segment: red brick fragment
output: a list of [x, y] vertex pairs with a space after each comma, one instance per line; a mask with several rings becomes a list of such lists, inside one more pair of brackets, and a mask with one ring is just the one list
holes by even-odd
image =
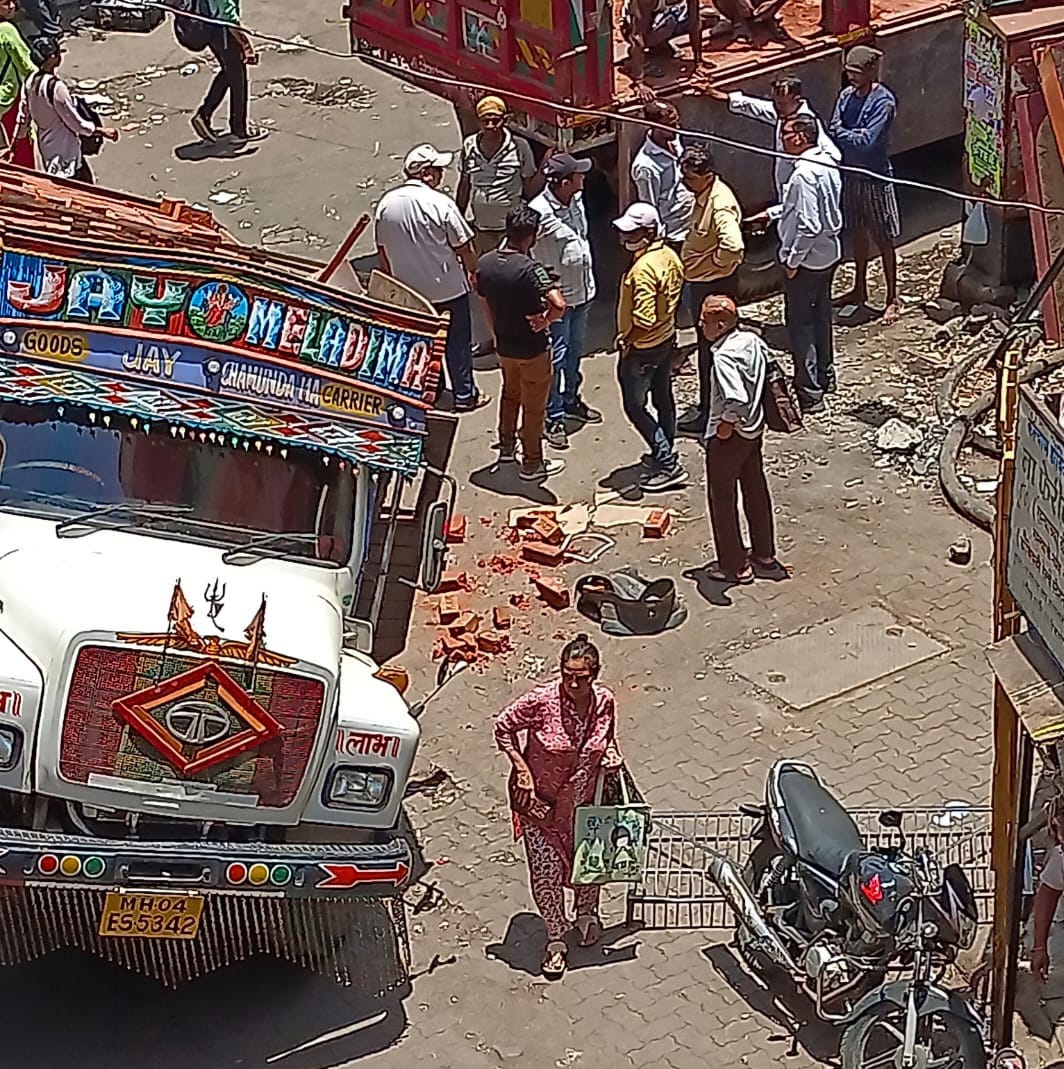
[[450, 570], [452, 571], [445, 571], [441, 579], [437, 593], [441, 594], [461, 591], [468, 592], [474, 590], [474, 584], [468, 573]]
[[527, 612], [532, 606], [532, 600], [527, 594], [521, 593], [510, 594], [509, 600], [510, 604], [521, 613]]
[[447, 528], [446, 540], [448, 544], [460, 544], [466, 542], [467, 522], [465, 515], [458, 513], [453, 513], [450, 519]]
[[495, 631], [485, 631], [477, 635], [477, 644], [479, 649], [484, 653], [495, 654], [503, 652], [508, 646], [508, 637]]
[[519, 516], [516, 521], [516, 527], [521, 530], [528, 530], [532, 528], [538, 520], [546, 518], [553, 520], [555, 513], [551, 510], [536, 510]]
[[654, 509], [649, 515], [643, 525], [643, 538], [663, 538], [668, 530], [671, 522], [671, 513], [666, 509]]
[[447, 625], [451, 624], [458, 618], [461, 613], [461, 607], [457, 596], [453, 594], [444, 594], [439, 599], [437, 603], [437, 619], [439, 623]]
[[522, 557], [527, 560], [552, 566], [561, 564], [564, 556], [560, 546], [552, 545], [537, 541], [528, 541], [523, 544], [521, 548]]
[[535, 520], [530, 530], [532, 534], [537, 540], [550, 545], [558, 545], [565, 539], [561, 528], [553, 517], [543, 516]]
[[455, 659], [467, 649], [467, 645], [463, 638], [458, 638], [452, 635], [448, 632], [444, 631], [439, 633], [438, 640], [440, 654], [443, 658], [448, 660]]
[[499, 605], [495, 605], [492, 610], [493, 622], [494, 627], [499, 630], [505, 630], [510, 628], [512, 620], [510, 611], [508, 607]]
[[551, 607], [558, 610], [567, 608], [570, 604], [570, 595], [568, 590], [565, 586], [547, 579], [533, 579], [532, 581], [540, 597]]
[[479, 614], [471, 612], [466, 612], [457, 617], [449, 626], [450, 633], [454, 636], [459, 636], [465, 633], [474, 634], [478, 629], [482, 618]]

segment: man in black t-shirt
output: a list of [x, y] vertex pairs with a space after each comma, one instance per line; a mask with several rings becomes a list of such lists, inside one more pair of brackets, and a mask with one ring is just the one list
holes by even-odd
[[479, 257], [475, 273], [476, 289], [485, 302], [502, 373], [503, 385], [499, 414], [500, 463], [514, 463], [518, 413], [522, 411], [521, 440], [523, 453], [520, 478], [539, 481], [564, 469], [563, 461], [543, 458], [542, 443], [546, 409], [551, 387], [552, 373], [548, 327], [565, 313], [566, 303], [556, 283], [544, 267], [529, 256], [538, 232], [539, 213], [523, 204], [509, 211], [506, 220], [506, 236], [500, 247]]

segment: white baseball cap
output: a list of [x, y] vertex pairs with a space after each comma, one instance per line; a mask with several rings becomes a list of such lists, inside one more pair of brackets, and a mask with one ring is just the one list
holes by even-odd
[[408, 152], [404, 160], [404, 171], [409, 175], [415, 175], [427, 168], [445, 168], [450, 165], [454, 154], [447, 152], [441, 152], [429, 144], [422, 144], [415, 147]]
[[613, 221], [613, 225], [618, 231], [630, 233], [640, 229], [653, 229], [659, 232], [661, 228], [660, 215], [654, 206], [645, 203], [637, 202], [629, 206], [622, 216]]

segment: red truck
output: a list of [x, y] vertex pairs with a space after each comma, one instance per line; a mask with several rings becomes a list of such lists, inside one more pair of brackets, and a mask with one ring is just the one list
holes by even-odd
[[[400, 77], [453, 101], [463, 130], [471, 129], [471, 108], [486, 91], [452, 83], [467, 82], [512, 95], [513, 127], [541, 144], [570, 151], [593, 151], [623, 200], [627, 199], [628, 161], [644, 135], [638, 124], [617, 122], [611, 116], [638, 115], [629, 80], [619, 65], [628, 52], [618, 30], [620, 12], [603, 0], [351, 0], [346, 8], [353, 51], [395, 66]], [[885, 53], [884, 77], [899, 97], [899, 114], [893, 132], [893, 151], [899, 153], [960, 135], [963, 129], [963, 4], [958, 0], [789, 0], [781, 12], [785, 39], [760, 45], [715, 42], [706, 34], [702, 69], [696, 71], [687, 39], [677, 38], [675, 58], [648, 63], [646, 84], [679, 107], [682, 126], [769, 147], [772, 129], [732, 114], [702, 92], [710, 78], [717, 88], [767, 94], [770, 82], [783, 73], [800, 76], [807, 97], [823, 117], [829, 115], [841, 83], [843, 50], [856, 41], [872, 42]], [[720, 167], [748, 208], [767, 203], [772, 196], [772, 169], [762, 156], [721, 146], [716, 151]], [[555, 105], [592, 110], [598, 114], [563, 114]], [[427, 80], [419, 75], [442, 76], [451, 82]]]

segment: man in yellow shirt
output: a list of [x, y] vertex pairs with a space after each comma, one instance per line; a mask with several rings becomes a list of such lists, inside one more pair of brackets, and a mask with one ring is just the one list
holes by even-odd
[[[617, 314], [618, 334], [616, 342], [619, 354], [618, 375], [625, 414], [652, 451], [643, 458], [646, 471], [639, 482], [644, 492], [660, 492], [684, 486], [688, 478], [675, 449], [676, 416], [672, 385], [677, 312], [684, 280], [681, 259], [664, 241], [658, 209], [646, 203], [634, 203], [613, 223], [625, 248], [632, 254], [632, 262], [621, 282]], [[648, 399], [652, 400], [657, 418], [647, 408]]]
[[[738, 269], [744, 257], [744, 243], [741, 227], [741, 210], [734, 193], [717, 174], [713, 157], [708, 147], [694, 146], [685, 150], [680, 161], [682, 181], [695, 195], [691, 224], [681, 250], [691, 316], [696, 325], [700, 320], [701, 310], [707, 295], [724, 295], [736, 301], [738, 297]], [[700, 436], [705, 432], [709, 407], [712, 352], [709, 343], [699, 330], [698, 337], [699, 406], [685, 414], [678, 424], [679, 433]]]

